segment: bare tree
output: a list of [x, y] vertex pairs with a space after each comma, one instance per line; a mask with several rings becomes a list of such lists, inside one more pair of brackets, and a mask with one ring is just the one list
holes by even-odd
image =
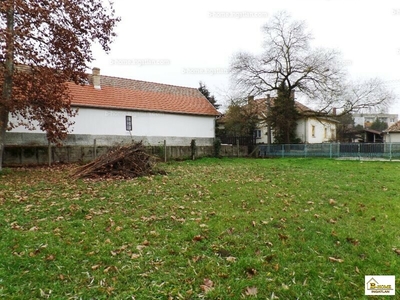
[[255, 55], [247, 53], [240, 53], [235, 56], [231, 65], [232, 74], [236, 82], [248, 92], [256, 95], [260, 95], [269, 92], [276, 92], [283, 83], [290, 92], [295, 89], [300, 91], [310, 97], [314, 97], [318, 91], [335, 95], [341, 91], [341, 85], [344, 74], [339, 62], [339, 56], [337, 52], [330, 50], [318, 49], [314, 50], [310, 48], [311, 35], [306, 31], [305, 22], [292, 21], [287, 13], [281, 12], [273, 17], [263, 28], [265, 36], [265, 44], [263, 53], [260, 55]]
[[387, 105], [395, 97], [385, 89], [382, 83], [376, 79], [369, 80], [365, 82], [353, 83], [347, 80], [344, 63], [341, 59], [340, 53], [334, 50], [320, 48], [314, 49], [310, 44], [312, 37], [303, 21], [293, 21], [286, 12], [280, 12], [270, 19], [263, 28], [265, 39], [263, 52], [259, 55], [247, 53], [239, 53], [235, 55], [231, 63], [231, 73], [234, 81], [245, 93], [253, 95], [265, 95], [270, 93], [275, 94], [283, 84], [288, 90], [288, 96], [295, 90], [305, 96], [319, 107], [315, 111], [315, 115], [323, 115], [329, 112], [334, 108], [341, 114], [373, 108], [378, 109]]

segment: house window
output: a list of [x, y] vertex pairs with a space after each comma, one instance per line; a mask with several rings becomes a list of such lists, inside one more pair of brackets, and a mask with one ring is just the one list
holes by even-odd
[[132, 116], [126, 116], [126, 131], [132, 131]]
[[312, 137], [316, 138], [315, 137], [315, 125], [311, 125], [311, 133]]
[[261, 137], [261, 130], [257, 129], [255, 130], [254, 131], [254, 136], [256, 139], [260, 139]]

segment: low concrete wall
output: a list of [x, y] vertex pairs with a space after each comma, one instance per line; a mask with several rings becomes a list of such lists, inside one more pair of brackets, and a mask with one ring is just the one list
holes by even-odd
[[[96, 135], [68, 134], [66, 139], [62, 142], [64, 146], [91, 146], [95, 143], [99, 146], [109, 146], [117, 144], [125, 144], [130, 143], [133, 141], [137, 142], [142, 141], [145, 145], [156, 146], [163, 145], [165, 139], [168, 146], [183, 146], [190, 145], [191, 140], [195, 138], [197, 146], [212, 146], [214, 139], [210, 138], [192, 137], [194, 138], [184, 137], [174, 137], [170, 136], [164, 137], [153, 136], [148, 137], [144, 136]], [[6, 132], [6, 146], [43, 146], [47, 147], [48, 142], [44, 133], [26, 133]]]
[[[48, 164], [49, 160], [48, 154], [50, 148], [41, 146], [32, 146], [27, 145], [23, 146], [6, 146], [3, 155], [3, 166], [24, 165]], [[51, 157], [51, 163], [86, 163], [107, 152], [110, 147], [93, 145], [94, 146], [64, 146], [58, 147], [52, 146], [50, 149]], [[191, 146], [165, 146], [147, 146], [148, 153], [158, 157], [162, 160], [166, 157], [167, 160], [176, 160], [191, 159]], [[222, 145], [220, 155], [226, 157], [243, 157], [248, 155], [247, 146], [242, 146]], [[213, 146], [196, 146], [196, 158], [205, 157], [210, 157], [214, 156], [214, 150]]]

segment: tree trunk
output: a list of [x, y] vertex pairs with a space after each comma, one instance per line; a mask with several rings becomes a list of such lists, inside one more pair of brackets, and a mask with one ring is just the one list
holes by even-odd
[[6, 125], [4, 126], [2, 125], [8, 123], [8, 112], [3, 105], [0, 105], [0, 173], [2, 170], [3, 155], [5, 143], [5, 137]]
[[9, 109], [11, 105], [12, 97], [12, 90], [14, 70], [14, 8], [12, 3], [10, 7], [7, 8], [6, 13], [7, 24], [6, 33], [6, 53], [5, 57], [4, 70], [4, 80], [2, 88], [1, 100], [0, 105], [0, 171], [2, 170], [3, 156], [4, 149], [5, 145], [5, 135], [8, 124]]

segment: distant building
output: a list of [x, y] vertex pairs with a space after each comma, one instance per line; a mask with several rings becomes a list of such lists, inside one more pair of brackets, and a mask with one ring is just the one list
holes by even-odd
[[360, 125], [364, 127], [362, 128], [369, 128], [372, 124], [377, 118], [382, 122], [384, 122], [388, 124], [388, 128], [394, 124], [398, 121], [398, 114], [393, 114], [377, 113], [375, 114], [353, 114], [355, 126]]

